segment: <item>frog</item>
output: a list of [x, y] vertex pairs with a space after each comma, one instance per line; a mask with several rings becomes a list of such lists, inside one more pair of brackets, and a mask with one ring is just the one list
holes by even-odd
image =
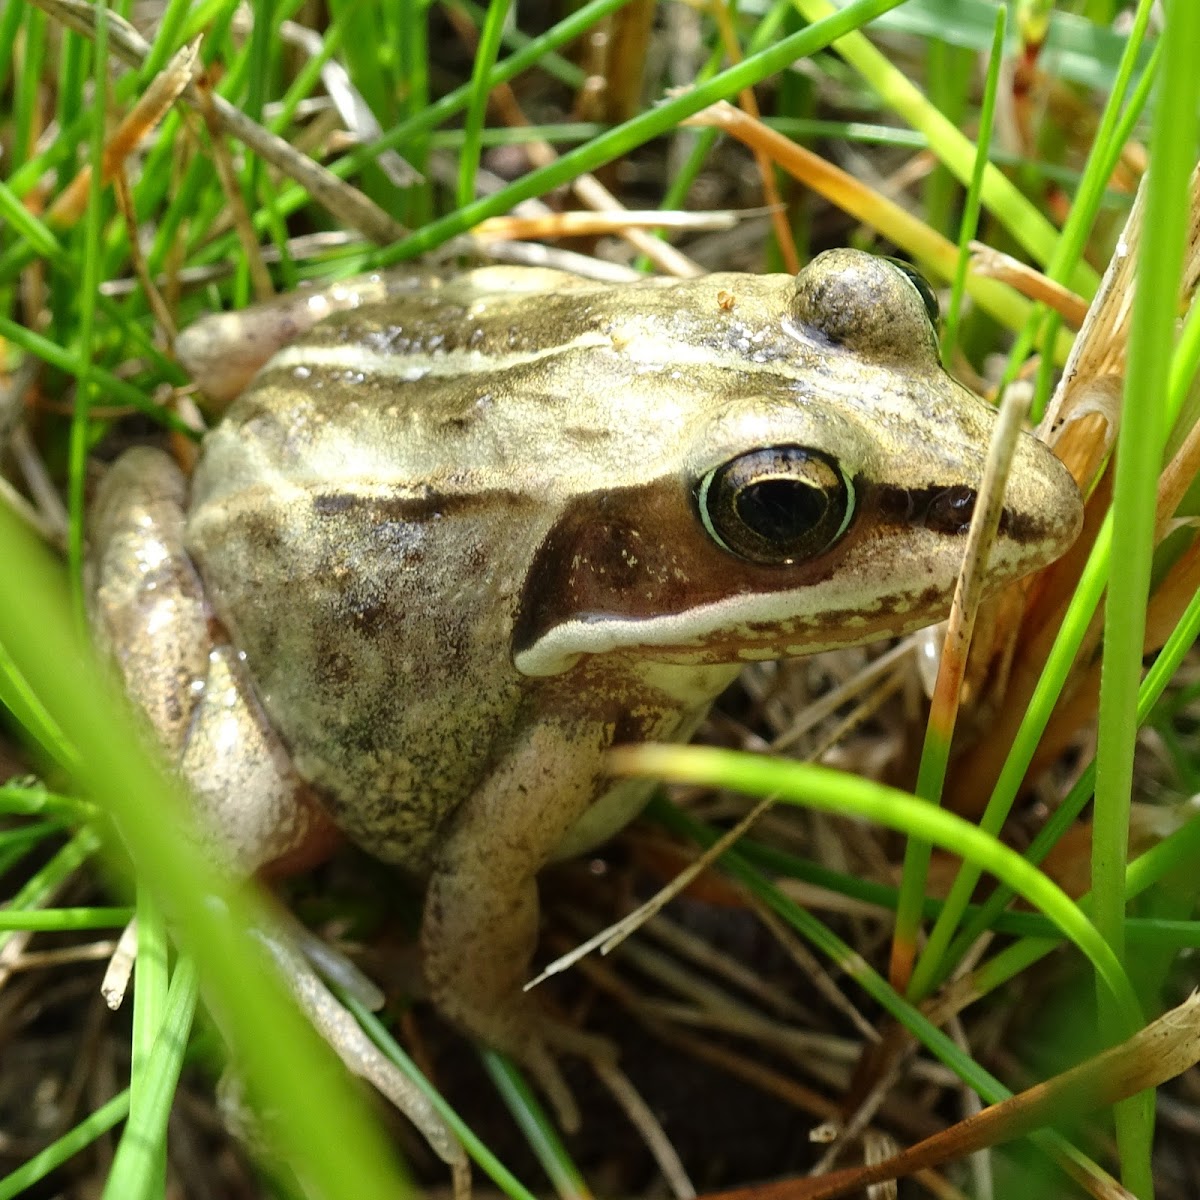
[[[739, 273], [603, 284], [549, 268], [484, 266], [455, 275], [367, 281], [248, 315], [220, 314], [180, 340], [204, 390], [236, 397], [204, 438], [190, 480], [161, 449], [131, 449], [108, 470], [92, 510], [92, 609], [97, 634], [167, 755], [194, 791], [212, 853], [243, 873], [281, 874], [320, 861], [343, 836], [423, 883], [422, 964], [433, 1004], [456, 1026], [528, 1066], [568, 1122], [574, 1114], [556, 1062], [560, 1052], [600, 1053], [592, 1036], [551, 1020], [524, 989], [537, 943], [539, 871], [600, 844], [640, 812], [652, 785], [609, 777], [605, 756], [614, 745], [691, 739], [716, 698], [748, 663], [792, 658], [908, 633], [947, 614], [995, 420], [993, 410], [941, 367], [932, 293], [910, 267], [861, 251], [840, 248], [817, 255], [797, 275]], [[994, 591], [1054, 561], [1079, 533], [1083, 505], [1069, 472], [1040, 440], [1020, 434], [986, 578]], [[325, 994], [308, 1009], [347, 1062], [391, 1095], [400, 1088], [342, 1020]], [[437, 1122], [410, 1097], [398, 1100], [437, 1144]], [[301, 952], [280, 955], [297, 979], [312, 971]]]

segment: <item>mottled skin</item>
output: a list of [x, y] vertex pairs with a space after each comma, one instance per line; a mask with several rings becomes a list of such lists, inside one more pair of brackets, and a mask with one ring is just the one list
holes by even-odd
[[[636, 811], [645, 790], [605, 780], [604, 753], [615, 742], [688, 737], [743, 661], [796, 655], [904, 632], [945, 616], [993, 420], [990, 410], [940, 370], [933, 329], [917, 289], [892, 263], [848, 250], [817, 258], [799, 277], [730, 275], [623, 286], [593, 284], [556, 272], [489, 268], [331, 316], [274, 357], [206, 440], [185, 510], [178, 482], [168, 543], [171, 578], [188, 578], [188, 653], [159, 672], [129, 661], [147, 603], [137, 543], [143, 472], [170, 480], [173, 468], [143, 456], [115, 469], [100, 500], [99, 584], [121, 598], [106, 635], [149, 712], [200, 704], [207, 651], [228, 644], [241, 654], [241, 705], [257, 732], [259, 765], [287, 750], [261, 805], [243, 785], [224, 789], [257, 818], [222, 818], [227, 850], [249, 867], [308, 853], [328, 834], [321, 813], [370, 851], [429, 879], [421, 944], [437, 1004], [471, 1032], [514, 1052], [552, 1080], [543, 1039], [556, 1036], [522, 994], [537, 928], [536, 872], [550, 859], [603, 839]], [[834, 543], [788, 562], [753, 562], [716, 540], [702, 512], [703, 481], [715, 468], [765, 446], [818, 450], [840, 473], [853, 508]], [[995, 587], [1053, 560], [1076, 536], [1081, 503], [1066, 471], [1038, 441], [1021, 438], [989, 578]], [[198, 627], [199, 579], [215, 620]], [[202, 789], [210, 798], [224, 790], [211, 776]]]

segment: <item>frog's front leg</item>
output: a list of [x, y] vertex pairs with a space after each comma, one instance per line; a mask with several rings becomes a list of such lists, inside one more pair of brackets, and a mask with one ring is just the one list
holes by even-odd
[[[186, 481], [172, 460], [157, 450], [131, 450], [109, 470], [92, 511], [91, 616], [98, 640], [118, 667], [126, 690], [195, 794], [206, 852], [240, 873], [293, 869], [324, 856], [336, 835], [331, 821], [293, 770], [282, 745], [265, 720], [239, 660], [210, 611], [202, 583], [183, 545]], [[319, 978], [285, 916], [257, 933], [280, 968], [302, 1010], [353, 1072], [367, 1079], [411, 1118], [453, 1172], [456, 1196], [468, 1191], [467, 1165], [462, 1147], [420, 1091], [382, 1054]]]
[[591, 722], [535, 721], [486, 781], [460, 806], [436, 856], [425, 900], [421, 937], [425, 975], [438, 1009], [473, 1035], [506, 1052], [528, 1067], [551, 1101], [565, 1129], [578, 1126], [578, 1113], [550, 1051], [555, 1048], [594, 1057], [613, 1055], [609, 1042], [548, 1020], [535, 999], [524, 992], [537, 939], [539, 910], [536, 877], [604, 787], [601, 760], [611, 741], [611, 727]]

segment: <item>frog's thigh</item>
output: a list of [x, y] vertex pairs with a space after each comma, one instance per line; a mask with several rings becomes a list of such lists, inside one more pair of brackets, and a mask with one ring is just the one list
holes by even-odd
[[602, 755], [610, 739], [604, 727], [582, 730], [572, 724], [536, 723], [490, 777], [457, 811], [448, 835], [440, 846], [427, 892], [422, 928], [423, 961], [430, 989], [441, 1010], [472, 1033], [526, 1060], [538, 1053], [542, 1039], [536, 1007], [521, 989], [528, 979], [538, 928], [537, 872], [551, 857], [599, 791]]
[[205, 826], [221, 859], [249, 872], [265, 866], [279, 872], [299, 869], [325, 857], [337, 837], [334, 825], [290, 766], [287, 754], [265, 719], [235, 651], [226, 644], [211, 649], [204, 685], [179, 765], [200, 806]]
[[93, 509], [92, 616], [98, 639], [120, 669], [126, 692], [141, 709], [161, 741], [170, 761], [181, 768], [198, 798], [204, 834], [214, 853], [228, 864], [247, 872], [289, 857], [316, 857], [331, 837], [331, 824], [290, 769], [285, 753], [270, 730], [231, 647], [214, 643], [212, 623], [201, 580], [183, 546], [186, 482], [173, 460], [159, 451], [139, 448], [124, 455], [107, 474]]
[[90, 513], [90, 613], [96, 640], [118, 666], [127, 694], [150, 722], [171, 761], [177, 763], [199, 696], [196, 684], [206, 676], [211, 639], [203, 585], [183, 547], [185, 480], [175, 463], [160, 451], [141, 447], [126, 453], [106, 474]]

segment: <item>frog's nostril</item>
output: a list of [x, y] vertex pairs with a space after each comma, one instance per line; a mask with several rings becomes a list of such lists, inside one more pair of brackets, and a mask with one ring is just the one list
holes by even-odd
[[933, 531], [951, 535], [965, 532], [970, 524], [976, 501], [976, 490], [964, 485], [949, 487], [931, 498], [926, 517], [926, 526]]

